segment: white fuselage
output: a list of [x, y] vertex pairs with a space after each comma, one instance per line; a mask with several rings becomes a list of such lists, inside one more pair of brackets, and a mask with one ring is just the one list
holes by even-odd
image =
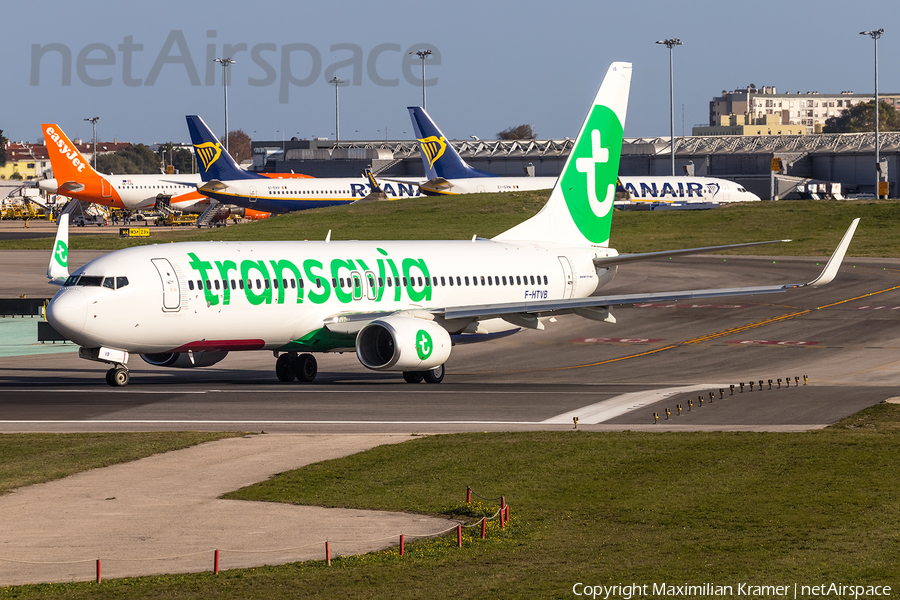
[[638, 177], [632, 176], [619, 176], [619, 182], [631, 196], [631, 201], [650, 202], [713, 202], [717, 203], [759, 201], [759, 197], [748, 191], [742, 186], [729, 180], [705, 177], [669, 176]]
[[513, 192], [524, 191], [551, 190], [556, 183], [557, 177], [492, 177], [458, 178], [447, 179], [443, 185], [432, 185], [432, 181], [421, 184], [422, 191], [427, 194], [434, 195], [446, 195], [480, 193]]
[[56, 179], [41, 180], [38, 185], [43, 190], [98, 204], [130, 210], [152, 209], [160, 198], [170, 198], [170, 207], [185, 212], [202, 212], [208, 204], [208, 200], [196, 192], [196, 186], [203, 184], [199, 175], [167, 175], [142, 174], [138, 175], [100, 175], [100, 182], [85, 177], [84, 189], [73, 191], [58, 188], [62, 183]]
[[[213, 242], [145, 246], [119, 250], [92, 261], [73, 273], [70, 283], [56, 293], [47, 311], [48, 321], [68, 338], [85, 347], [106, 347], [133, 353], [149, 353], [251, 349], [323, 351], [353, 349], [354, 338], [332, 334], [340, 328], [323, 329], [332, 315], [371, 311], [387, 313], [448, 306], [465, 306], [589, 296], [600, 282], [591, 258], [616, 253], [604, 248], [570, 248], [556, 245], [479, 240], [473, 241], [408, 242]], [[449, 333], [492, 333], [473, 320], [447, 325]], [[73, 285], [78, 275], [86, 278]]]
[[[217, 185], [201, 187], [200, 192], [206, 196], [224, 203], [275, 213], [281, 213], [320, 207], [351, 203], [364, 199], [372, 190], [365, 178], [279, 178], [274, 174], [271, 178], [229, 180]], [[416, 197], [422, 195], [415, 183], [385, 182], [380, 185], [389, 199]]]

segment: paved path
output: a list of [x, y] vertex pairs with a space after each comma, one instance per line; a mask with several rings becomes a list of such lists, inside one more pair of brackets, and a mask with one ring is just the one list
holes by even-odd
[[359, 452], [386, 443], [397, 443], [410, 439], [408, 435], [298, 435], [266, 434], [217, 441], [124, 464], [93, 470], [57, 481], [22, 488], [0, 498], [0, 586], [44, 582], [59, 582], [94, 579], [96, 558], [101, 558], [103, 578], [212, 570], [214, 549], [220, 549], [220, 569], [324, 558], [324, 540], [331, 540], [332, 555], [368, 552], [397, 543], [401, 532], [409, 537], [436, 533], [453, 527], [457, 523], [425, 516], [373, 511], [334, 509], [218, 499], [221, 494], [264, 480], [277, 473], [316, 462]]

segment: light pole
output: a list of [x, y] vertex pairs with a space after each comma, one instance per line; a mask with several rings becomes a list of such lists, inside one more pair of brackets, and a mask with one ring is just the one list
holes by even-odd
[[223, 80], [224, 102], [225, 132], [225, 141], [226, 153], [229, 153], [228, 129], [228, 119], [227, 96], [227, 67], [231, 64], [235, 64], [236, 61], [229, 57], [230, 58], [217, 58], [213, 60], [223, 65]]
[[884, 32], [883, 28], [876, 30], [871, 30], [860, 32], [860, 35], [869, 35], [874, 41], [874, 56], [875, 60], [874, 64], [875, 68], [874, 72], [875, 86], [875, 151], [876, 179], [875, 194], [876, 198], [880, 198], [880, 173], [879, 118], [878, 74], [878, 63], [877, 42]]
[[408, 53], [417, 55], [422, 61], [422, 81], [423, 93], [422, 108], [426, 110], [426, 102], [425, 79], [425, 60], [428, 56], [432, 54], [432, 50], [428, 49]]
[[344, 81], [340, 79], [335, 75], [328, 83], [335, 85], [335, 108], [336, 138], [336, 142], [339, 142], [340, 138], [339, 123], [339, 105], [338, 86], [344, 83]]
[[673, 47], [679, 45], [683, 45], [679, 38], [670, 38], [672, 39], [660, 40], [655, 43], [667, 46], [670, 52], [670, 133], [671, 147], [670, 151], [671, 157], [671, 174], [675, 177], [675, 148], [674, 125], [674, 85], [673, 62]]
[[96, 124], [100, 117], [84, 118], [83, 120], [92, 122], [92, 130], [93, 152], [92, 159], [94, 171], [97, 167], [96, 134]]

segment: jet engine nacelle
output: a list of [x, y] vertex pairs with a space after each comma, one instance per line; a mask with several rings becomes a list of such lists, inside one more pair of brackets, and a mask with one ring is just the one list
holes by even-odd
[[432, 321], [412, 317], [393, 316], [371, 321], [358, 332], [356, 343], [356, 352], [361, 365], [373, 370], [396, 371], [413, 371], [428, 370], [444, 364], [450, 355], [451, 341], [449, 334], [444, 328]]
[[172, 353], [140, 354], [141, 358], [149, 364], [161, 367], [184, 368], [206, 367], [214, 365], [224, 359], [228, 353], [227, 351], [200, 351], [191, 353], [186, 352], [180, 353]]

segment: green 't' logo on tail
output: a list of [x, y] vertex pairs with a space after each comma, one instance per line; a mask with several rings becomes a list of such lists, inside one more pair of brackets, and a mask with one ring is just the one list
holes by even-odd
[[64, 268], [67, 267], [67, 262], [68, 248], [66, 243], [62, 240], [58, 240], [54, 252], [54, 256], [57, 263]]
[[602, 243], [609, 239], [613, 204], [623, 137], [623, 129], [616, 114], [609, 107], [597, 105], [592, 110], [576, 146], [573, 150], [561, 182], [561, 188], [571, 216], [580, 232], [593, 243]]

